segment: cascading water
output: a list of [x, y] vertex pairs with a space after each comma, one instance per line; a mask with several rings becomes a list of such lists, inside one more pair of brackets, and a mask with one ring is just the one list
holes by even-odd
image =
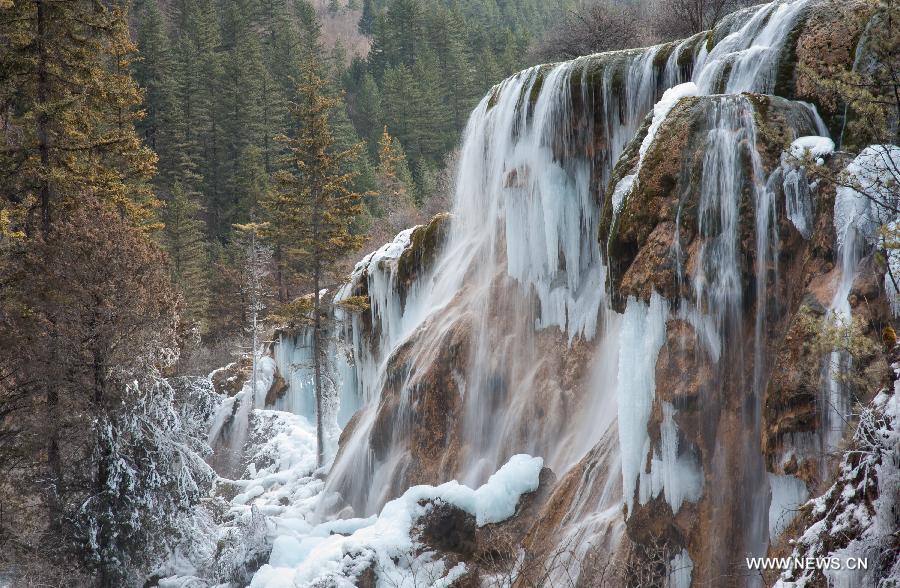
[[[622, 531], [621, 504], [629, 510], [661, 496], [674, 512], [708, 494], [715, 513], [731, 519], [726, 527], [741, 529], [745, 552], [761, 554], [768, 540], [770, 490], [759, 448], [761, 395], [766, 382], [767, 283], [778, 278], [775, 180], [767, 176], [757, 148], [753, 103], [739, 92], [773, 93], [786, 40], [810, 0], [777, 1], [727, 20], [709, 41], [704, 34], [673, 45], [580, 58], [568, 63], [531, 68], [506, 80], [485, 97], [472, 114], [463, 139], [451, 226], [436, 259], [410, 284], [399, 279], [399, 258], [412, 239], [410, 231], [363, 261], [336, 300], [347, 297], [362, 286], [372, 303], [369, 317], [341, 315], [354, 360], [346, 365], [342, 396], [362, 406], [329, 475], [321, 513], [349, 503], [358, 516], [374, 512], [406, 486], [436, 477], [477, 485], [515, 453], [539, 455], [561, 476], [585, 458], [591, 462], [563, 519], [564, 534], [614, 548]], [[685, 254], [677, 238], [671, 243], [677, 262], [680, 299], [667, 300], [655, 292], [648, 300], [629, 299], [619, 313], [607, 293], [608, 272], [603, 245], [597, 240], [603, 201], [622, 208], [640, 179], [638, 168], [616, 185], [609, 200], [603, 196], [614, 165], [651, 112], [647, 146], [681, 96], [728, 93], [711, 101], [696, 197], [700, 251], [694, 272], [684, 271]], [[697, 449], [682, 444], [676, 418], [680, 408], [656, 397], [655, 364], [667, 338], [668, 322], [679, 318], [698, 332], [698, 351], [719, 371], [702, 398], [714, 414], [731, 402], [740, 420], [707, 423], [705, 431], [729, 425], [741, 428], [729, 445], [703, 449], [714, 454], [705, 473]], [[452, 371], [438, 373], [459, 400], [459, 429], [446, 434], [444, 454], [426, 471], [412, 459], [411, 418], [421, 414], [424, 392], [435, 388], [435, 364], [445, 360], [448, 347], [458, 351]], [[748, 293], [743, 284], [743, 234], [752, 235], [756, 288]], [[679, 586], [689, 582], [694, 564], [686, 551], [676, 554]], [[661, 409], [660, 437], [655, 447], [646, 431], [655, 402]], [[821, 133], [822, 124], [810, 114], [796, 134]], [[303, 362], [280, 344], [278, 367]], [[753, 209], [753, 230], [741, 226], [742, 205]], [[665, 108], [653, 107], [666, 89], [692, 82], [673, 91]], [[561, 378], [570, 356], [581, 368]], [[705, 565], [707, 575], [728, 566], [725, 561]], [[728, 500], [747, 506], [745, 512], [723, 506]], [[728, 482], [713, 488], [703, 482], [710, 477]], [[756, 316], [746, 322], [743, 311], [753, 306]]]
[[275, 362], [270, 358], [257, 353], [258, 367], [254, 379], [252, 375], [237, 394], [225, 400], [219, 408], [211, 425], [208, 437], [208, 444], [215, 449], [212, 464], [214, 468], [220, 475], [233, 477], [240, 474], [242, 458], [248, 435], [251, 410], [265, 407], [265, 393], [272, 384], [275, 372]]

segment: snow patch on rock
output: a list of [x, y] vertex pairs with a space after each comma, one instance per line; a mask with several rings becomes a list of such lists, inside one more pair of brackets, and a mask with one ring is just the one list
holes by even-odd
[[255, 575], [251, 584], [252, 588], [279, 588], [287, 586], [316, 585], [352, 586], [354, 578], [372, 568], [385, 585], [412, 586], [416, 578], [431, 578], [433, 586], [447, 586], [467, 571], [462, 563], [447, 570], [446, 565], [432, 553], [422, 551], [412, 532], [416, 521], [429, 512], [433, 503], [442, 502], [453, 505], [475, 516], [478, 526], [499, 522], [515, 514], [516, 507], [521, 496], [538, 488], [543, 459], [524, 455], [515, 455], [478, 489], [473, 489], [453, 481], [437, 486], [420, 485], [408, 489], [401, 497], [387, 503], [379, 515], [366, 518], [331, 521], [293, 531], [288, 529], [275, 539], [271, 559]]

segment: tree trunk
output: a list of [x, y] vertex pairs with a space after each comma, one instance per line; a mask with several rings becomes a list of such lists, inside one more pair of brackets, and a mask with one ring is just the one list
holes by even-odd
[[283, 254], [280, 247], [276, 247], [273, 255], [276, 277], [278, 301], [282, 304], [288, 302], [289, 294], [286, 282], [285, 273], [283, 265]]
[[324, 465], [324, 429], [323, 408], [322, 367], [321, 363], [323, 342], [321, 317], [320, 312], [320, 266], [317, 262], [314, 272], [314, 293], [313, 354], [316, 409], [317, 447], [317, 467]]
[[51, 212], [49, 138], [49, 118], [46, 107], [49, 101], [49, 74], [47, 70], [47, 59], [45, 44], [47, 33], [46, 29], [47, 23], [46, 7], [43, 0], [37, 0], [37, 52], [38, 56], [37, 73], [37, 104], [38, 108], [37, 123], [37, 137], [42, 176], [40, 184], [41, 229], [45, 239], [49, 236], [51, 223]]
[[97, 549], [99, 557], [99, 567], [96, 579], [96, 585], [100, 588], [108, 588], [112, 586], [110, 565], [107, 560], [111, 546], [109, 527], [110, 523], [105, 512], [109, 506], [107, 502], [109, 474], [109, 463], [111, 450], [102, 430], [104, 410], [105, 375], [103, 353], [96, 349], [92, 352], [94, 357], [93, 366], [94, 384], [93, 409], [99, 425], [96, 434], [99, 453], [96, 476], [94, 482], [94, 498], [99, 502], [97, 542]]
[[[63, 477], [59, 446], [58, 408], [59, 400], [58, 387], [60, 383], [54, 370], [53, 375], [46, 383], [47, 421], [46, 437], [47, 447], [47, 475], [49, 480], [47, 497], [48, 517], [49, 527], [52, 533], [59, 535], [62, 531], [62, 520], [60, 495], [63, 490]], [[49, 336], [49, 344], [54, 351], [53, 356], [58, 356], [58, 335], [54, 324]]]

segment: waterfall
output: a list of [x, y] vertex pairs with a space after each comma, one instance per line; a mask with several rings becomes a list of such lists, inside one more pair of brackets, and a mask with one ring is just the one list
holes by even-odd
[[[644, 52], [628, 51], [528, 69], [502, 83], [484, 98], [472, 114], [464, 136], [451, 229], [442, 252], [425, 279], [418, 279], [415, 299], [393, 307], [399, 298], [390, 279], [391, 263], [367, 264], [373, 324], [380, 325], [378, 382], [383, 382], [387, 362], [395, 348], [412, 340], [411, 369], [401, 386], [407, 399], [451, 329], [466, 328], [471, 342], [464, 373], [458, 375], [464, 383], [464, 455], [452, 475], [469, 484], [481, 484], [514, 450], [552, 456], [547, 464], [563, 472], [608, 433], [583, 417], [574, 431], [563, 426], [564, 406], [555, 421], [550, 414], [543, 424], [527, 412], [543, 391], [549, 345], [578, 345], [595, 338], [605, 303], [605, 270], [597, 239], [600, 193], [611, 168], [666, 84], [681, 81], [667, 73], [678, 69], [656, 59], [660, 46]], [[335, 464], [328, 485], [367, 513], [379, 507], [386, 497], [377, 479], [391, 480], [404, 469], [404, 436], [396, 434], [382, 463], [374, 464], [366, 443], [378, 406], [372, 401], [354, 431], [350, 444], [362, 453]], [[584, 141], [597, 131], [610, 139], [600, 147]], [[566, 333], [563, 342], [550, 342], [554, 328]], [[594, 118], [599, 104], [604, 115]]]
[[258, 368], [235, 395], [224, 400], [215, 414], [208, 436], [208, 443], [215, 450], [211, 461], [214, 468], [221, 476], [240, 477], [243, 452], [249, 434], [251, 409], [263, 408], [265, 393], [272, 384], [275, 372], [275, 363], [271, 358], [263, 356], [257, 352], [256, 357]]
[[[770, 487], [759, 448], [761, 396], [768, 376], [763, 340], [771, 305], [766, 300], [767, 284], [778, 277], [775, 180], [766, 176], [758, 150], [753, 105], [741, 92], [771, 93], [777, 90], [778, 72], [791, 32], [810, 0], [779, 1], [738, 13], [709, 34], [644, 50], [606, 53], [524, 70], [499, 84], [474, 108], [463, 137], [450, 229], [436, 258], [410, 285], [399, 279], [399, 258], [412, 240], [409, 231], [362, 261], [335, 300], [351, 296], [358, 287], [368, 294], [371, 307], [365, 316], [339, 315], [353, 361], [343, 364], [341, 399], [360, 407], [326, 483], [322, 512], [348, 503], [359, 517], [375, 512], [405, 484], [420, 483], [421, 470], [476, 487], [516, 452], [540, 455], [560, 477], [589, 462], [563, 520], [563, 534], [615, 547], [623, 530], [622, 513], [661, 495], [675, 513], [710, 492], [712, 501], [738, 501], [748, 511], [734, 516], [747, 552], [764, 553], [768, 540]], [[609, 272], [604, 246], [598, 238], [606, 191], [616, 162], [648, 121], [648, 146], [669, 110], [654, 107], [666, 91], [688, 82], [687, 92], [670, 94], [672, 108], [680, 96], [726, 94], [711, 99], [697, 194], [697, 224], [702, 241], [697, 270], [688, 276], [677, 237], [673, 242], [683, 298], [667, 300], [654, 291], [648, 302], [631, 297], [619, 311], [608, 293]], [[696, 450], [682, 444], [676, 418], [679, 408], [656, 397], [655, 365], [672, 319], [689, 322], [697, 332], [700, 350], [718, 370], [716, 382], [702, 392], [712, 414], [728, 402], [738, 406], [737, 441], [715, 449], [712, 478], [727, 481], [715, 488], [703, 487], [705, 474]], [[409, 433], [424, 390], [450, 386], [459, 399], [459, 429], [449, 433], [447, 443], [458, 443], [434, 464], [413, 464]], [[747, 293], [742, 282], [740, 248], [742, 191], [751, 185], [756, 289]], [[457, 366], [436, 385], [433, 369], [450, 347], [461, 349]], [[616, 185], [610, 200], [617, 209], [626, 203], [638, 171]], [[654, 448], [646, 429], [655, 402], [663, 411], [659, 444]], [[694, 565], [686, 551], [676, 555], [679, 585], [687, 584]], [[279, 368], [302, 361], [282, 341], [277, 347]], [[822, 125], [811, 116], [795, 131], [810, 134]], [[307, 411], [302, 401], [285, 400], [284, 409]], [[756, 315], [745, 324], [743, 313], [753, 303]]]

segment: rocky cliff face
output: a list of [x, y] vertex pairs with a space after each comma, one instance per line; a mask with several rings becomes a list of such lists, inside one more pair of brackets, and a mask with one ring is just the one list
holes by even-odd
[[[339, 385], [341, 401], [360, 408], [346, 423], [325, 488], [331, 510], [368, 515], [415, 484], [438, 484], [453, 479], [479, 485], [514, 453], [541, 455], [556, 477], [543, 477], [540, 495], [511, 534], [529, 561], [566, 563], [543, 568], [550, 580], [588, 587], [641, 581], [678, 586], [758, 583], [743, 566], [745, 554], [762, 555], [777, 545], [795, 507], [830, 483], [850, 404], [868, 400], [890, 377], [881, 336], [892, 317], [882, 288], [884, 264], [834, 222], [835, 188], [813, 185], [784, 152], [815, 143], [823, 164], [842, 170], [849, 158], [823, 146], [822, 136], [840, 137], [845, 109], [815, 83], [825, 67], [851, 67], [873, 3], [864, 1], [800, 0], [757, 7], [729, 17], [710, 33], [646, 50], [603, 54], [525, 71], [496, 87], [473, 114], [464, 144], [454, 214], [408, 232], [361, 262], [335, 302], [361, 296], [369, 308], [335, 311], [350, 356]], [[439, 511], [422, 531], [436, 550], [470, 563], [468, 581], [484, 569], [484, 549], [463, 514]], [[828, 315], [852, 320], [852, 346], [841, 346], [821, 335]], [[459, 534], [466, 536], [449, 547], [440, 542]]]

